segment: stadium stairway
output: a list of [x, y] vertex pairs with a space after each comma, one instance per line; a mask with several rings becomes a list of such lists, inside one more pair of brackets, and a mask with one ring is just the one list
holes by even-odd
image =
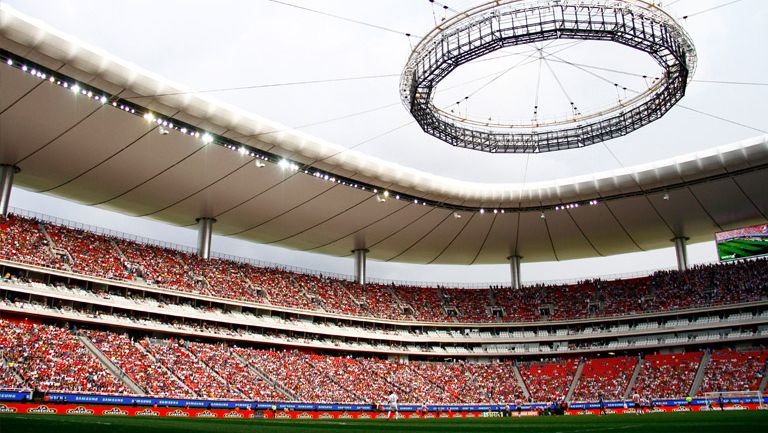
[[93, 344], [87, 336], [83, 335], [78, 335], [77, 338], [100, 363], [111, 373], [117, 378], [130, 390], [135, 394], [142, 395], [147, 395], [146, 391], [137, 385], [102, 352]]
[[531, 397], [530, 393], [526, 384], [521, 375], [517, 366], [518, 365], [514, 365], [513, 368], [513, 372], [516, 379], [520, 388], [524, 394], [526, 400], [529, 400]]
[[198, 396], [195, 392], [186, 385], [182, 379], [169, 369], [161, 362], [157, 359], [153, 353], [144, 348], [138, 341], [133, 343], [137, 348], [148, 355], [154, 362], [156, 367], [161, 369], [165, 372], [167, 376], [172, 378], [183, 388], [187, 391], [189, 396]]
[[285, 396], [287, 401], [298, 401], [299, 398], [272, 378], [251, 365], [247, 360], [234, 351], [229, 352], [243, 365], [256, 375], [262, 379], [266, 382], [272, 385], [274, 389], [275, 389]]
[[[72, 268], [69, 264], [75, 262], [67, 249], [59, 248], [53, 239], [48, 232], [43, 223], [39, 223], [38, 226], [40, 233], [44, 236], [48, 243], [48, 247], [49, 253], [54, 257], [58, 258], [61, 263], [67, 271], [72, 272]], [[68, 261], [61, 260], [61, 256], [66, 256]]]
[[26, 380], [22, 377], [16, 369], [10, 367], [7, 360], [0, 354], [0, 363], [4, 366], [6, 371], [10, 373], [19, 385], [23, 387], [28, 385]]
[[[124, 253], [120, 248], [118, 244], [113, 240], [115, 239], [110, 239], [109, 241], [112, 246], [114, 250], [122, 261], [123, 262], [123, 266], [127, 268], [131, 264], [130, 260], [126, 257]], [[128, 271], [132, 273], [130, 269]], [[143, 278], [141, 281], [143, 282]]]
[[634, 367], [633, 373], [629, 381], [626, 389], [622, 397], [625, 401], [630, 395], [631, 391], [634, 387], [636, 381], [640, 373], [643, 363], [647, 362], [644, 358], [640, 358], [636, 364], [635, 369]]
[[412, 306], [409, 305], [402, 300], [391, 287], [387, 285], [388, 286], [384, 286], [384, 290], [385, 290], [391, 295], [392, 299], [394, 299], [396, 304], [400, 309], [402, 311], [414, 311]]
[[567, 394], [564, 402], [570, 402], [572, 396], [575, 391], [585, 365], [585, 360], [582, 358], [579, 362], [579, 364], [575, 373]]
[[222, 376], [214, 369], [205, 362], [192, 351], [185, 347], [178, 347], [183, 351], [196, 361], [214, 377], [223, 383], [235, 390], [244, 398], [246, 397], [241, 390], [240, 390], [235, 386], [231, 384]]
[[766, 388], [768, 385], [768, 363], [767, 363], [763, 372], [763, 376], [758, 389], [760, 393], [765, 394]]
[[708, 365], [712, 357], [711, 352], [707, 351], [703, 355], [701, 361], [691, 388], [689, 392], [689, 396], [696, 396], [703, 382], [707, 365]]

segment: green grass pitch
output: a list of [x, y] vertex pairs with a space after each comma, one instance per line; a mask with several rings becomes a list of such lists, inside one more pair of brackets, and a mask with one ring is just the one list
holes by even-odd
[[389, 421], [383, 420], [229, 420], [156, 418], [152, 419], [84, 416], [8, 414], [0, 415], [0, 429], [3, 433], [48, 432], [64, 433], [129, 432], [151, 433], [202, 432], [316, 433], [331, 432], [435, 432], [446, 433], [459, 432], [466, 433], [477, 432], [562, 433], [627, 432], [658, 433], [664, 432], [677, 433], [693, 432], [698, 433], [752, 433], [764, 431], [768, 423], [768, 411], [731, 411], [733, 412], [651, 414], [639, 416], [631, 415], [502, 418], [466, 419], [404, 420]]
[[728, 260], [737, 259], [768, 254], [768, 241], [763, 241], [740, 239], [733, 239], [728, 241], [722, 242], [717, 244], [718, 253], [721, 260]]

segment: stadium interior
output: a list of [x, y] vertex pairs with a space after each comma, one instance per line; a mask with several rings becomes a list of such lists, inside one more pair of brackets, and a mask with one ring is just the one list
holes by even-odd
[[[402, 403], [404, 411], [424, 415], [432, 409], [471, 414], [515, 409], [542, 413], [554, 409], [601, 413], [608, 401], [616, 412], [635, 404], [711, 411], [718, 392], [734, 396], [730, 408], [765, 408], [768, 377], [768, 134], [646, 164], [516, 186], [449, 179], [357, 153], [340, 157], [336, 146], [198, 95], [0, 5], [0, 419], [26, 405], [37, 411], [89, 411], [91, 402], [119, 411], [181, 408], [271, 409], [272, 418], [281, 407], [294, 418], [385, 411]], [[197, 249], [13, 207], [12, 188], [36, 191], [86, 205], [199, 231]], [[530, 284], [521, 275], [521, 263], [552, 262], [646, 251], [674, 247], [677, 267], [638, 274]], [[366, 260], [432, 265], [502, 264], [511, 270], [509, 283], [435, 284], [367, 278]], [[354, 260], [354, 275], [342, 275], [214, 253], [213, 234]], [[719, 262], [689, 265], [687, 244], [715, 240]], [[225, 417], [224, 412], [199, 412], [196, 416]]]

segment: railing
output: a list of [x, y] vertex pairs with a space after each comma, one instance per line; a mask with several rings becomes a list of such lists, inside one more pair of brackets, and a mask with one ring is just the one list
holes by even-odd
[[[10, 212], [16, 215], [49, 223], [143, 244], [195, 254], [197, 250], [192, 246], [163, 241], [70, 220], [20, 208], [10, 207]], [[276, 269], [303, 274], [350, 281], [354, 281], [353, 275], [323, 271], [232, 255], [220, 252], [212, 252], [210, 257], [242, 263], [246, 263], [258, 267]], [[440, 287], [451, 288], [484, 289], [491, 287], [509, 287], [510, 282], [477, 282], [471, 283], [384, 279], [367, 277], [367, 283], [416, 287]], [[527, 281], [522, 285], [526, 287], [538, 285], [567, 285], [593, 279], [610, 280], [615, 280], [637, 278], [647, 276], [659, 271], [670, 270], [675, 268], [669, 267], [623, 273], [566, 279]]]

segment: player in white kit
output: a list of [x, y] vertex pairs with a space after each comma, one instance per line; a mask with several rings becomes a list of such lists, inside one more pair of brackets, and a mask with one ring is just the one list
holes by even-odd
[[387, 420], [391, 418], [391, 413], [394, 412], [395, 414], [395, 419], [399, 418], [398, 403], [398, 396], [394, 390], [388, 397], [388, 402], [389, 408], [387, 416]]

